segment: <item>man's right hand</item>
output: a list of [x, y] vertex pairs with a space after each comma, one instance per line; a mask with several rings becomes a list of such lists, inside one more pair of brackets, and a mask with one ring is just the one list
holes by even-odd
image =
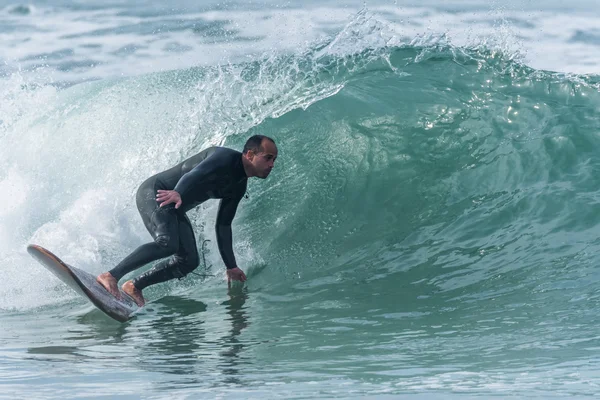
[[247, 278], [243, 271], [239, 268], [235, 267], [237, 268], [227, 269], [228, 284], [229, 288], [231, 285], [231, 280], [245, 282]]
[[182, 202], [180, 195], [177, 191], [171, 190], [157, 190], [158, 193], [156, 197], [157, 202], [159, 202], [161, 207], [172, 203], [176, 203], [174, 208], [178, 209], [181, 206]]

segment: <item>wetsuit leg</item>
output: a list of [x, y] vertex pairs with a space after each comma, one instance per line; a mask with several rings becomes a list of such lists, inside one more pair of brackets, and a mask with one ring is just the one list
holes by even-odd
[[146, 227], [154, 239], [154, 242], [147, 243], [139, 247], [118, 264], [116, 267], [109, 271], [114, 278], [118, 281], [126, 274], [146, 264], [175, 254], [179, 248], [179, 220], [178, 213], [172, 205], [161, 208], [156, 201], [155, 197], [156, 193], [155, 186], [153, 181], [147, 181], [139, 188], [137, 196], [137, 203], [139, 212]]
[[194, 232], [191, 223], [188, 218], [184, 213], [177, 213], [178, 221], [179, 250], [169, 259], [161, 262], [145, 273], [133, 280], [133, 284], [138, 290], [142, 290], [148, 286], [163, 282], [177, 278], [181, 279], [194, 270], [199, 264], [199, 259]]

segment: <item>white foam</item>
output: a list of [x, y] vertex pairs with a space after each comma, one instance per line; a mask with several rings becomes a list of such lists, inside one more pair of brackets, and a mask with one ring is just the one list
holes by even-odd
[[[0, 290], [0, 301], [26, 308], [53, 302], [52, 289], [61, 285], [25, 253], [26, 245], [33, 242], [48, 248], [69, 263], [93, 273], [101, 272], [113, 266], [140, 244], [150, 239], [135, 207], [135, 192], [140, 183], [153, 174], [167, 168], [211, 144], [222, 144], [227, 137], [247, 130], [269, 116], [275, 116], [310, 103], [336, 90], [336, 83], [314, 79], [307, 88], [303, 80], [295, 79], [296, 67], [280, 68], [277, 60], [272, 60], [273, 65], [260, 66], [270, 70], [278, 69], [276, 75], [258, 73], [255, 80], [244, 79], [240, 68], [229, 66], [208, 71], [196, 86], [192, 80], [185, 86], [171, 82], [164, 84], [160, 81], [177, 77], [152, 76], [136, 79], [88, 83], [57, 91], [51, 87], [40, 86], [25, 75], [17, 74], [5, 81], [6, 92], [1, 95], [11, 103], [1, 109], [0, 119], [8, 122], [3, 125], [0, 152], [0, 181], [4, 189], [16, 191], [14, 205], [4, 208], [0, 220], [0, 271], [9, 277]], [[252, 254], [242, 235], [236, 235], [236, 247], [241, 263], [255, 262], [258, 257]], [[38, 294], [33, 298], [25, 293], [17, 300], [12, 290], [25, 284]], [[213, 262], [221, 266], [213, 230], [209, 229]], [[207, 225], [213, 227], [216, 202], [210, 202]], [[204, 213], [198, 221], [206, 221]]]

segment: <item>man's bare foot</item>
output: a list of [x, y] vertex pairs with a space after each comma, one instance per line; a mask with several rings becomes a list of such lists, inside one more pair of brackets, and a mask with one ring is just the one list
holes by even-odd
[[142, 294], [142, 291], [137, 289], [134, 285], [132, 280], [129, 280], [122, 285], [122, 290], [132, 298], [136, 303], [139, 307], [143, 307], [145, 303], [145, 300]]
[[108, 292], [118, 299], [122, 298], [118, 289], [118, 283], [116, 279], [108, 271], [100, 275], [96, 278], [97, 282], [101, 284]]

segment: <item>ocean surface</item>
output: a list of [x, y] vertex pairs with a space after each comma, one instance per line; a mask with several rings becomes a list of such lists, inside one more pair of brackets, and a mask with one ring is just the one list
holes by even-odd
[[[341, 398], [346, 399], [589, 398], [600, 391], [600, 264], [600, 5], [595, 1], [345, 1], [189, 1], [157, 2], [48, 0], [29, 3], [0, 1], [0, 399], [292, 399]], [[214, 144], [240, 149], [251, 134], [271, 135], [279, 145], [279, 158], [268, 180], [252, 180], [233, 224], [235, 254], [249, 280], [228, 290], [213, 228], [218, 202], [211, 200], [189, 213], [203, 257], [197, 273], [210, 273], [150, 287], [144, 292], [150, 303], [124, 325], [110, 319], [53, 276], [25, 252], [29, 242], [47, 247], [67, 262], [95, 275], [109, 269], [150, 238], [135, 208], [135, 190], [143, 180]]]

